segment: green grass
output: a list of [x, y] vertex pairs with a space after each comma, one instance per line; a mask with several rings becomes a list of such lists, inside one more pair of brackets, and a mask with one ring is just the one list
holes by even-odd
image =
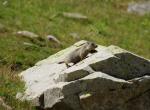
[[[81, 39], [90, 40], [104, 46], [115, 45], [130, 51], [147, 58], [150, 58], [150, 15], [148, 14], [144, 16], [139, 16], [135, 14], [130, 14], [125, 11], [129, 2], [134, 0], [8, 0], [8, 4], [4, 6], [2, 4], [4, 0], [0, 0], [0, 23], [5, 25], [8, 31], [6, 32], [0, 32], [0, 65], [2, 69], [9, 65], [14, 65], [19, 64], [19, 71], [27, 68], [34, 65], [37, 61], [41, 60], [60, 50], [69, 46], [78, 41], [78, 40], [72, 38], [69, 34], [73, 32], [78, 33], [81, 37]], [[22, 91], [22, 85], [18, 79], [16, 80], [12, 79], [7, 73], [7, 68], [5, 72], [6, 73], [1, 76], [3, 80], [0, 80], [2, 84], [0, 90], [0, 94], [5, 94], [6, 99], [11, 106], [19, 106], [24, 108], [24, 105], [20, 104], [14, 104], [15, 100], [14, 97], [17, 91], [21, 89]], [[23, 42], [32, 42], [31, 40], [17, 36], [13, 33], [20, 30], [27, 30], [38, 34], [40, 37], [45, 38], [46, 35], [50, 34], [55, 36], [62, 42], [63, 46], [57, 46], [47, 42], [45, 40], [43, 41], [34, 42], [37, 45], [41, 44], [44, 46], [37, 46], [31, 47], [23, 45]], [[85, 15], [89, 18], [89, 21], [84, 21], [66, 18], [59, 14], [63, 12], [77, 12], [81, 13]], [[12, 87], [8, 87], [4, 84], [7, 84]], [[15, 92], [9, 92], [9, 90], [13, 91]], [[12, 96], [13, 98], [7, 98]]]
[[[5, 67], [1, 68], [0, 69], [0, 97], [3, 98], [4, 98], [5, 103], [9, 105], [14, 109], [12, 110], [32, 110], [32, 108], [29, 102], [22, 102], [18, 100], [15, 98], [17, 93], [17, 91], [21, 91], [20, 92], [24, 90], [24, 83], [20, 81], [19, 77], [17, 76], [17, 72], [11, 71], [10, 67], [3, 66]], [[3, 110], [1, 106], [0, 105], [0, 110]]]

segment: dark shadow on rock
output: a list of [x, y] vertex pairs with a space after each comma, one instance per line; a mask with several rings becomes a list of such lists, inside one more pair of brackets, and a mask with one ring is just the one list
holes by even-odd
[[51, 108], [44, 109], [47, 110], [73, 110], [73, 109], [69, 107], [66, 103], [62, 102], [60, 102], [56, 104]]
[[115, 77], [123, 79], [128, 80], [135, 78], [144, 76], [145, 75], [150, 75], [150, 68], [149, 61], [147, 60], [142, 59], [144, 58], [136, 57], [135, 55], [128, 53], [122, 53], [120, 54], [115, 54], [116, 58], [115, 57], [111, 57], [107, 59], [100, 62], [94, 63], [96, 64], [91, 64], [91, 67], [96, 71], [100, 71], [108, 74]]

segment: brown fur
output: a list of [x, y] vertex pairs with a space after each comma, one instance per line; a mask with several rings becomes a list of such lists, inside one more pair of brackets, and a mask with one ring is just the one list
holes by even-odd
[[94, 43], [92, 42], [86, 42], [85, 44], [81, 45], [82, 46], [73, 51], [69, 54], [68, 53], [68, 57], [67, 55], [66, 57], [63, 61], [59, 62], [59, 64], [64, 63], [65, 63], [67, 67], [70, 67], [69, 63], [71, 63], [75, 64], [79, 62], [85, 58], [86, 58], [89, 53], [93, 53], [98, 52], [94, 49], [98, 46]]

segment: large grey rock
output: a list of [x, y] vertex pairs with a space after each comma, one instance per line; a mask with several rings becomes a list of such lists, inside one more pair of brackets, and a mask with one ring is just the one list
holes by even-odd
[[150, 61], [120, 48], [116, 46], [111, 46], [105, 47], [100, 45], [95, 49], [99, 52], [93, 54], [89, 54], [87, 58], [83, 60], [69, 68], [67, 68], [65, 64], [58, 64], [58, 62], [62, 60], [69, 52], [79, 47], [86, 41], [80, 41], [72, 46], [53, 55], [48, 58], [37, 63], [34, 67], [30, 68], [25, 71], [23, 71], [20, 75], [26, 84], [26, 91], [19, 98], [22, 100], [31, 100], [34, 105], [42, 109], [57, 110], [136, 110], [149, 110], [150, 108]]

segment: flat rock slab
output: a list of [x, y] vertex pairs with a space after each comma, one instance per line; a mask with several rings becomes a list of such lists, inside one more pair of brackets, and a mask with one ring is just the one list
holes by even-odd
[[59, 61], [62, 61], [69, 52], [74, 50], [80, 47], [80, 46], [87, 41], [81, 41], [76, 43], [68, 48], [61, 51], [39, 62], [34, 66], [21, 73], [20, 76], [24, 80], [26, 85], [26, 89], [22, 96], [19, 97], [19, 99], [24, 100], [28, 100], [32, 101], [34, 105], [40, 109], [59, 110], [135, 110], [133, 109], [140, 110], [149, 110], [150, 108], [150, 61], [132, 53], [113, 45], [107, 47], [98, 45], [97, 49], [96, 47], [97, 53], [89, 54], [88, 57], [76, 64], [68, 68], [67, 68], [65, 64], [58, 64]]

